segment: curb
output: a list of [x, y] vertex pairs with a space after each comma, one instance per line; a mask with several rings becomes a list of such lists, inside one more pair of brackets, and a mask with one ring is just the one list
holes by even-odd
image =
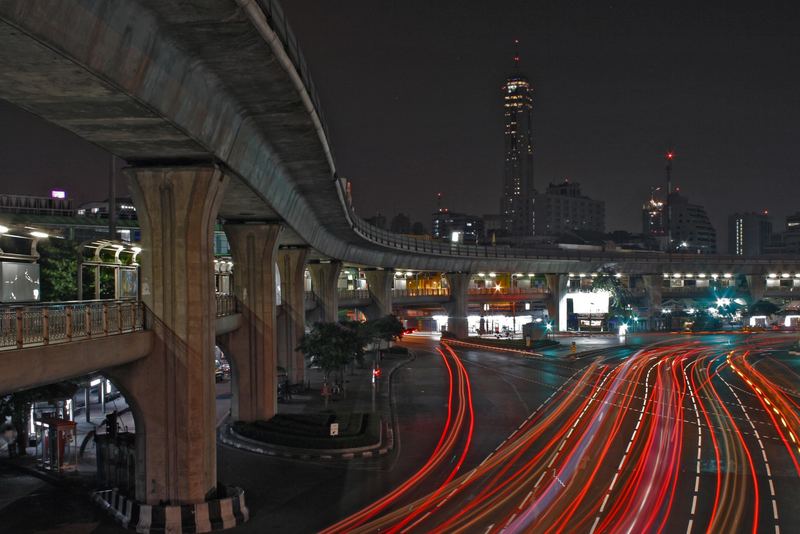
[[117, 489], [96, 491], [91, 494], [92, 500], [111, 515], [122, 527], [135, 530], [137, 533], [164, 532], [176, 533], [191, 532], [199, 533], [232, 528], [249, 520], [249, 511], [245, 503], [244, 492], [241, 488], [231, 486], [232, 496], [196, 504], [166, 506], [141, 504], [120, 494]]
[[304, 449], [273, 445], [248, 438], [236, 433], [230, 425], [226, 424], [218, 434], [219, 441], [234, 448], [264, 455], [297, 460], [350, 460], [360, 458], [371, 458], [385, 455], [394, 448], [394, 432], [382, 419], [380, 428], [382, 432], [378, 444], [363, 447], [343, 449]]

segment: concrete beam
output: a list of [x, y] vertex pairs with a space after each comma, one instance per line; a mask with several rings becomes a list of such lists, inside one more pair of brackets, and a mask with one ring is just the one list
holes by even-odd
[[0, 351], [0, 396], [10, 393], [82, 376], [135, 361], [148, 355], [152, 350], [154, 341], [153, 332], [141, 331], [102, 337], [97, 337], [71, 342], [37, 346], [14, 350]]

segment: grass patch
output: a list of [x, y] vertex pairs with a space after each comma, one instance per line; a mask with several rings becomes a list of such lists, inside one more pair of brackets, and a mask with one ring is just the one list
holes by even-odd
[[[234, 431], [247, 438], [269, 444], [308, 449], [340, 449], [362, 447], [376, 444], [380, 438], [380, 418], [371, 414], [359, 413], [336, 414], [318, 413], [316, 414], [279, 414], [268, 421], [258, 421], [250, 423], [238, 422], [233, 423]], [[330, 436], [330, 423], [339, 423], [339, 436]]]
[[384, 353], [393, 354], [400, 354], [405, 355], [409, 354], [408, 348], [400, 346], [393, 346], [383, 350]]

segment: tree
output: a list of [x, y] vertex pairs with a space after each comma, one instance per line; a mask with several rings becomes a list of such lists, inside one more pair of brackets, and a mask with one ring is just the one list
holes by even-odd
[[332, 373], [342, 370], [344, 366], [356, 359], [360, 352], [363, 357], [363, 347], [360, 335], [354, 330], [338, 323], [330, 323], [319, 322], [314, 324], [310, 332], [304, 335], [297, 349], [303, 352], [311, 365], [320, 367], [327, 382]]
[[777, 305], [767, 300], [759, 300], [750, 307], [749, 312], [750, 315], [761, 315], [770, 316], [776, 314], [780, 309]]
[[389, 343], [398, 339], [402, 338], [405, 328], [400, 320], [394, 315], [387, 315], [383, 317], [369, 322], [373, 331], [376, 340]]
[[629, 293], [627, 289], [622, 286], [619, 279], [612, 270], [606, 268], [598, 271], [597, 275], [592, 282], [592, 291], [604, 291], [609, 293], [609, 317], [616, 317], [623, 320], [630, 318], [631, 314], [629, 304]]
[[70, 241], [53, 238], [39, 243], [38, 248], [40, 255], [39, 259], [41, 287], [41, 300], [47, 302], [73, 300], [78, 299], [77, 282], [77, 270], [78, 258], [76, 244]]

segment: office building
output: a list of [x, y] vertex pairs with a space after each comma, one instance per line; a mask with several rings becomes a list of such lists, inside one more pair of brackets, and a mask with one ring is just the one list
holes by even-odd
[[582, 194], [579, 183], [565, 180], [557, 184], [550, 183], [544, 193], [537, 194], [535, 198], [536, 208], [536, 235], [544, 235], [557, 236], [576, 231], [588, 231], [605, 233], [605, 205], [603, 201], [592, 199]]
[[761, 213], [749, 212], [751, 213], [735, 213], [730, 215], [728, 219], [728, 253], [733, 255], [748, 256], [757, 256], [765, 253], [771, 242], [772, 236], [772, 222], [767, 212]]
[[712, 254], [716, 253], [716, 232], [703, 206], [690, 203], [688, 197], [681, 195], [677, 189], [668, 196], [667, 208], [670, 212], [670, 233], [672, 240], [671, 249], [680, 252], [707, 253]]

